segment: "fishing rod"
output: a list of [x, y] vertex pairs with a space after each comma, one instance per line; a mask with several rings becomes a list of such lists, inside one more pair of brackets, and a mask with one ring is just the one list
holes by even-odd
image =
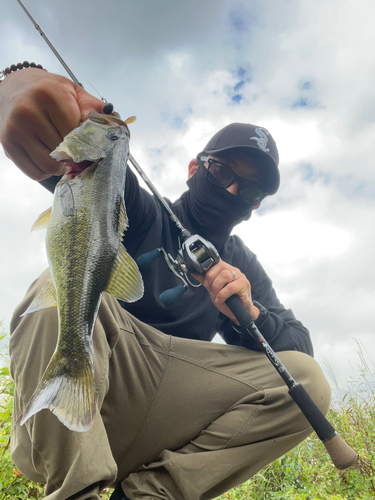
[[[240, 336], [251, 336], [257, 343], [284, 381], [289, 389], [289, 393], [299, 407], [326, 448], [336, 468], [343, 470], [357, 462], [358, 455], [338, 434], [311, 398], [303, 386], [295, 381], [261, 333], [255, 324], [255, 321], [236, 294], [227, 299], [226, 303], [241, 325]], [[213, 266], [219, 262], [220, 256], [214, 245], [197, 234], [193, 234], [181, 223], [131, 154], [128, 160], [137, 171], [158, 201], [167, 212], [179, 231], [180, 248], [175, 259], [161, 247], [141, 256], [136, 260], [142, 268], [151, 267], [159, 256], [163, 255], [170, 270], [182, 281], [182, 285], [166, 291], [160, 296], [166, 306], [173, 305], [189, 286], [195, 286], [190, 281], [187, 273], [198, 273], [203, 275]], [[24, 6], [21, 1], [17, 0], [29, 18], [65, 69], [76, 84], [82, 86]], [[113, 105], [101, 99], [106, 102], [102, 112], [109, 114], [113, 112]]]
[[[277, 371], [289, 389], [289, 393], [309, 422], [328, 452], [336, 468], [340, 470], [346, 469], [357, 462], [358, 455], [339, 435], [311, 398], [305, 388], [293, 378], [256, 326], [254, 319], [247, 310], [237, 295], [233, 295], [226, 300], [227, 305], [238, 321], [241, 327], [239, 331], [241, 336], [245, 338], [249, 336], [255, 341]], [[161, 247], [138, 257], [137, 262], [140, 267], [146, 269], [150, 268], [158, 257], [162, 254], [170, 270], [181, 280], [183, 284], [163, 292], [159, 297], [167, 307], [172, 306], [191, 284], [186, 272], [204, 275], [210, 268], [219, 262], [220, 256], [214, 245], [198, 235], [192, 234], [185, 228], [153, 185], [134, 158], [130, 156], [129, 160], [135, 168], [162, 206], [167, 212], [179, 231], [181, 244], [175, 259]]]
[[[24, 11], [34, 26], [40, 34], [64, 68], [67, 72], [71, 78], [73, 82], [82, 88], [84, 88], [82, 84], [78, 80], [53, 45], [37, 23], [36, 22], [24, 5], [20, 0], [16, 0], [21, 7]], [[108, 103], [106, 99], [99, 95], [104, 104], [103, 111], [106, 114], [112, 114], [114, 107], [112, 103]]]
[[83, 86], [78, 80], [67, 65], [60, 55], [49, 40], [40, 27], [33, 18], [20, 0], [17, 0], [17, 1], [37, 30], [43, 38], [54, 54], [67, 72], [73, 81], [75, 83], [81, 87], [83, 88]]

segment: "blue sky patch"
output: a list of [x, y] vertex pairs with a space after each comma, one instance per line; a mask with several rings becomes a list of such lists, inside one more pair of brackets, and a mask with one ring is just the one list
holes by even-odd
[[186, 117], [192, 114], [192, 108], [188, 107], [185, 112], [181, 114], [174, 114], [166, 112], [162, 113], [160, 117], [161, 121], [168, 124], [172, 129], [180, 130], [185, 129], [187, 128]]
[[231, 101], [234, 103], [240, 103], [242, 101], [243, 97], [241, 94], [235, 94], [231, 97]]
[[311, 162], [301, 162], [299, 165], [299, 169], [301, 170], [302, 180], [310, 183], [314, 183], [320, 180], [327, 184], [330, 182], [330, 176], [326, 173], [319, 170], [314, 167]]
[[344, 196], [349, 199], [363, 198], [375, 200], [375, 183], [360, 178], [354, 174], [349, 174], [341, 177], [333, 176], [328, 173], [316, 168], [309, 162], [304, 162], [299, 164], [299, 168], [301, 172], [301, 176], [303, 181], [313, 184], [319, 181], [325, 184], [332, 184], [333, 181], [338, 191]]
[[245, 81], [242, 80], [238, 82], [233, 88], [234, 91], [238, 91], [245, 85]]
[[239, 104], [243, 99], [243, 93], [241, 93], [248, 82], [249, 83], [251, 80], [251, 70], [247, 69], [243, 66], [238, 66], [232, 73], [235, 77], [239, 79], [233, 86], [227, 86], [225, 90], [227, 94], [230, 99], [230, 104]]
[[301, 90], [310, 90], [312, 89], [314, 85], [313, 81], [305, 80], [300, 83], [299, 88]]
[[162, 153], [162, 149], [160, 148], [150, 148], [149, 151], [152, 156], [160, 156]]
[[186, 124], [184, 118], [180, 116], [176, 115], [177, 116], [172, 117], [171, 122], [172, 128], [177, 129], [182, 129], [186, 127]]
[[249, 32], [250, 26], [258, 24], [257, 19], [247, 10], [238, 8], [237, 10], [233, 10], [229, 12], [229, 21], [230, 25], [236, 32], [240, 33], [244, 33]]
[[346, 197], [350, 199], [357, 198], [365, 198], [375, 200], [375, 186], [374, 182], [359, 178], [353, 174], [349, 174], [339, 178], [336, 184], [339, 191]]
[[313, 79], [304, 79], [299, 82], [298, 87], [298, 91], [302, 91], [300, 96], [294, 100], [291, 106], [292, 109], [303, 108], [321, 108], [321, 106], [316, 98], [314, 99], [311, 94], [314, 91], [315, 83]]
[[245, 69], [243, 66], [238, 66], [235, 73], [239, 78], [245, 81], [250, 81], [251, 79], [250, 75], [250, 71]]
[[296, 100], [293, 102], [292, 107], [293, 109], [298, 108], [314, 108], [318, 107], [318, 103], [316, 101], [312, 101], [310, 98], [301, 96]]

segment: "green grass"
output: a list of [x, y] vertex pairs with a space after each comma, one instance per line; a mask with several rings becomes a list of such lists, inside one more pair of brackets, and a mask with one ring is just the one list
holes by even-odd
[[[359, 455], [358, 463], [345, 471], [338, 471], [334, 466], [322, 443], [314, 434], [293, 450], [264, 469], [248, 481], [221, 496], [217, 500], [235, 499], [240, 500], [362, 500], [375, 499], [375, 366], [368, 364], [359, 345], [360, 370], [358, 378], [349, 380], [347, 384], [348, 388], [343, 394], [338, 388], [339, 386], [328, 366], [328, 371], [336, 386], [336, 393], [328, 418], [339, 434]], [[0, 500], [37, 499], [43, 498], [43, 486], [31, 482], [17, 470], [10, 458], [9, 445], [14, 385], [6, 363], [6, 356], [0, 352], [0, 403]], [[107, 490], [102, 493], [103, 500], [109, 498], [111, 490]], [[0, 343], [5, 337], [3, 331], [0, 335]]]

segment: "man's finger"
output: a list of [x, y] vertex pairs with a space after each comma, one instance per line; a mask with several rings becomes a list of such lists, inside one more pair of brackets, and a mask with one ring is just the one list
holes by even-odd
[[45, 172], [35, 163], [32, 160], [26, 151], [20, 146], [16, 148], [11, 147], [5, 151], [7, 157], [14, 163], [19, 166], [19, 169], [29, 177], [34, 180], [40, 181], [46, 179], [52, 175]]
[[80, 87], [76, 87], [76, 100], [78, 104], [81, 114], [86, 114], [90, 111], [95, 111], [98, 113], [103, 113], [104, 102], [96, 98], [90, 94]]
[[62, 175], [66, 172], [66, 168], [63, 166], [63, 162], [58, 162], [49, 156], [50, 150], [43, 144], [39, 140], [35, 140], [31, 147], [26, 148], [20, 145], [15, 144], [11, 144], [7, 150], [5, 150], [8, 158], [18, 165], [21, 171], [34, 180], [40, 181], [50, 177], [53, 175]]

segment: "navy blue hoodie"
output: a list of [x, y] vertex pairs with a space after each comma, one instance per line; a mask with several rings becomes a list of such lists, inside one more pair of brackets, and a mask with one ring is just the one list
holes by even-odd
[[[222, 260], [240, 269], [247, 277], [251, 284], [252, 298], [261, 304], [265, 309], [256, 322], [260, 331], [275, 351], [294, 350], [304, 352], [312, 356], [313, 350], [309, 332], [295, 317], [291, 309], [285, 309], [278, 299], [269, 278], [255, 256], [238, 236], [229, 236], [235, 225], [251, 216], [251, 209], [238, 198], [224, 189], [219, 189], [211, 185], [206, 179], [204, 166], [200, 166], [194, 175], [188, 182], [189, 189], [174, 203], [167, 202], [186, 228], [195, 234], [199, 234], [213, 243], [219, 251]], [[228, 344], [241, 345], [254, 350], [260, 350], [256, 342], [251, 339], [244, 341], [234, 328], [230, 319], [220, 313], [213, 304], [205, 288], [189, 288], [172, 307], [166, 308], [159, 298], [160, 293], [181, 283], [169, 270], [163, 258], [159, 258], [149, 270], [142, 271], [145, 287], [145, 293], [143, 299], [131, 304], [121, 302], [122, 307], [142, 321], [169, 335], [198, 340], [211, 341], [217, 332]], [[134, 258], [161, 246], [174, 257], [178, 250], [178, 232], [165, 210], [152, 195], [139, 186], [138, 179], [129, 167], [126, 175], [125, 200], [129, 223], [123, 242], [130, 255]], [[60, 177], [54, 177], [40, 183], [52, 192]]]

